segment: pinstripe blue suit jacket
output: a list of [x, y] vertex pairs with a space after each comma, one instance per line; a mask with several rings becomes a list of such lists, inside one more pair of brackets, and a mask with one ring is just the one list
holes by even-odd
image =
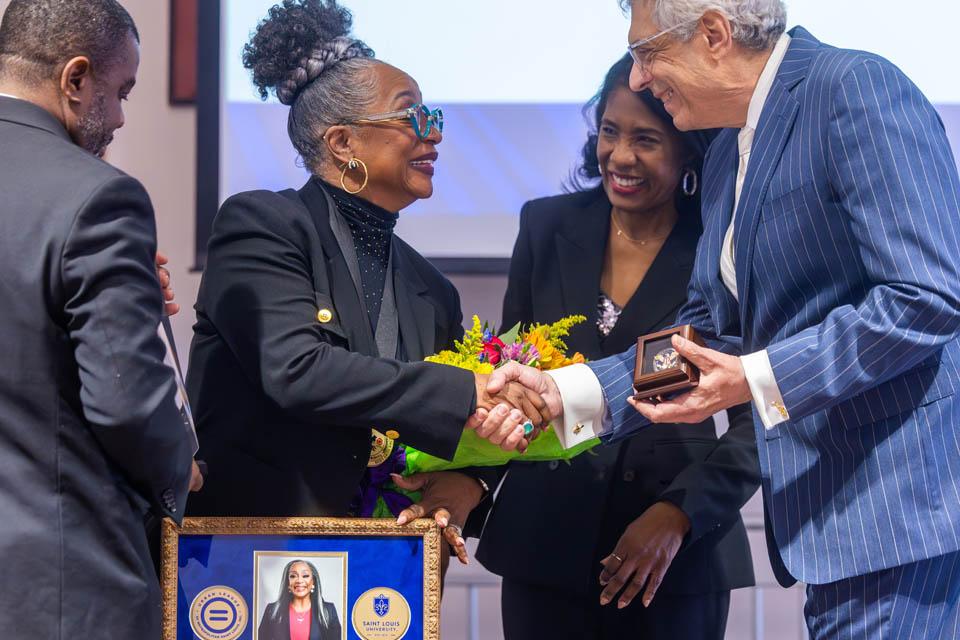
[[[783, 584], [793, 578], [819, 585], [960, 549], [960, 396], [955, 394], [960, 378], [960, 179], [941, 121], [931, 104], [901, 71], [877, 55], [828, 47], [798, 26], [759, 120], [735, 224], [735, 258], [739, 305], [722, 283], [719, 271], [721, 244], [732, 215], [738, 158], [736, 130], [725, 130], [712, 145], [704, 166], [703, 229], [686, 305], [677, 322], [693, 324], [713, 346], [731, 354], [766, 350], [791, 419], [766, 431], [755, 414], [771, 558]], [[602, 382], [613, 418], [613, 438], [625, 437], [644, 422], [626, 403], [635, 355], [630, 352], [591, 365]]]

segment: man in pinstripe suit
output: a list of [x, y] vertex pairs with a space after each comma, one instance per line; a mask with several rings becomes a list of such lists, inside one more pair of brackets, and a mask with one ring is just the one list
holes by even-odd
[[[707, 339], [708, 349], [675, 339], [674, 347], [702, 369], [701, 385], [694, 391], [655, 405], [631, 400], [635, 352], [545, 375], [515, 366], [501, 371], [493, 383], [515, 377], [546, 395], [553, 413], [564, 413], [560, 428], [587, 438], [590, 427], [610, 440], [625, 437], [649, 422], [694, 422], [745, 400], [754, 402], [770, 557], [781, 584], [808, 583], [807, 624], [814, 638], [960, 638], [960, 415], [960, 273], [960, 180], [940, 119], [926, 98], [894, 65], [875, 55], [829, 47], [799, 27], [785, 34], [786, 14], [781, 0], [633, 0], [630, 40], [636, 63], [630, 83], [636, 91], [648, 86], [663, 102], [680, 129], [724, 127], [704, 164], [703, 233], [685, 308], [677, 322], [691, 324]], [[605, 561], [606, 598], [628, 602], [646, 585], [647, 569], [613, 555]]]

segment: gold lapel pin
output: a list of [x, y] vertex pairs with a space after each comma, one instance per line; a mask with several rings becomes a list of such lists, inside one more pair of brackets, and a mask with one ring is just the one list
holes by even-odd
[[321, 323], [329, 323], [333, 318], [333, 314], [331, 310], [326, 308], [324, 308], [317, 311], [317, 320]]

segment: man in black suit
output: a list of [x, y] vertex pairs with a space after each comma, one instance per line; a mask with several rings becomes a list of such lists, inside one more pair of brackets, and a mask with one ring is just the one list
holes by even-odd
[[0, 24], [0, 232], [0, 354], [0, 502], [0, 628], [8, 638], [157, 638], [160, 632], [160, 598], [143, 524], [149, 511], [177, 519], [183, 514], [191, 472], [192, 449], [178, 405], [174, 371], [164, 363], [165, 349], [158, 333], [163, 307], [154, 261], [156, 246], [153, 210], [142, 185], [99, 159], [123, 122], [121, 103], [133, 88], [139, 61], [138, 33], [130, 15], [114, 0], [12, 0]]

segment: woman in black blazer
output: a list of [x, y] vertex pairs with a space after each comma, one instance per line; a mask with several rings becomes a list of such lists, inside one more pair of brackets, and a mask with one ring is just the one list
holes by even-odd
[[317, 569], [311, 562], [297, 559], [289, 562], [283, 569], [277, 600], [267, 605], [258, 628], [257, 640], [342, 640], [342, 627], [335, 605], [323, 599], [322, 587]]
[[[422, 107], [419, 87], [408, 74], [374, 59], [365, 44], [349, 38], [350, 14], [333, 3], [303, 0], [274, 7], [245, 49], [244, 60], [264, 98], [270, 88], [290, 107], [289, 134], [312, 176], [301, 190], [246, 192], [226, 200], [215, 219], [196, 308], [197, 316], [187, 384], [200, 439], [200, 455], [210, 467], [206, 485], [189, 504], [193, 514], [248, 516], [345, 515], [358, 513], [368, 467], [385, 452], [372, 450], [372, 429], [424, 451], [450, 459], [465, 425], [477, 407], [490, 408], [502, 399], [538, 422], [538, 399], [517, 386], [497, 401], [486, 394], [483, 377], [460, 369], [420, 362], [426, 356], [450, 346], [462, 333], [459, 297], [453, 285], [413, 249], [392, 233], [400, 210], [417, 199], [431, 197], [436, 146], [441, 142], [442, 114]], [[423, 499], [412, 515], [434, 515], [442, 525], [460, 525], [486, 493], [477, 473], [436, 473], [425, 478]], [[508, 449], [523, 442], [523, 428], [490, 436]], [[450, 527], [448, 540], [463, 550], [459, 527]], [[440, 490], [459, 499], [440, 505], [435, 497]]]
[[[696, 425], [653, 425], [622, 444], [599, 447], [568, 465], [555, 463], [511, 463], [482, 534], [477, 557], [488, 569], [502, 576], [502, 608], [505, 639], [723, 638], [731, 589], [754, 584], [749, 546], [739, 510], [759, 486], [759, 467], [750, 410], [745, 405], [729, 412], [730, 429], [719, 439], [712, 420]], [[627, 55], [610, 69], [600, 92], [587, 106], [595, 109], [596, 125], [584, 148], [582, 178], [601, 178], [598, 187], [529, 202], [523, 208], [503, 308], [503, 324], [551, 322], [570, 314], [583, 314], [590, 320], [574, 329], [566, 343], [592, 360], [623, 352], [640, 336], [670, 326], [683, 303], [700, 232], [697, 178], [703, 155], [702, 136], [680, 134], [661, 104], [648, 92], [637, 94], [628, 89], [631, 59]], [[636, 601], [628, 607], [600, 606], [600, 562], [615, 550], [645, 557], [643, 564], [667, 570], [649, 608]]]

